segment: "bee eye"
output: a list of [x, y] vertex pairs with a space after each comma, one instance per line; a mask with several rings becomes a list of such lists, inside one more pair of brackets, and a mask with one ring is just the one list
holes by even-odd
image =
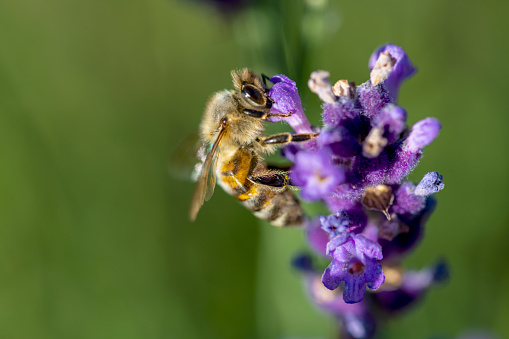
[[266, 98], [262, 91], [254, 86], [247, 84], [243, 84], [241, 92], [243, 97], [247, 100], [258, 106], [264, 106], [266, 103]]

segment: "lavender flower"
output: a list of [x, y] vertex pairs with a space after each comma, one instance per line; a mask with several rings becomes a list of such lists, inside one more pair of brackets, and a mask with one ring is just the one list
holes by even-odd
[[[377, 290], [384, 282], [383, 263], [390, 261], [397, 261], [416, 246], [421, 237], [425, 222], [435, 207], [435, 200], [429, 196], [443, 188], [442, 176], [435, 172], [427, 174], [417, 186], [410, 182], [402, 182], [419, 162], [425, 148], [437, 137], [441, 127], [440, 122], [434, 118], [423, 119], [409, 128], [406, 123], [408, 114], [405, 109], [397, 105], [400, 85], [417, 71], [402, 48], [391, 44], [378, 48], [370, 59], [371, 79], [357, 87], [351, 82], [341, 80], [332, 85], [329, 80], [329, 73], [325, 71], [312, 72], [308, 86], [323, 102], [323, 126], [317, 139], [304, 145], [289, 145], [283, 154], [294, 163], [290, 175], [292, 184], [302, 188], [301, 195], [303, 199], [311, 201], [322, 200], [331, 211], [330, 216], [320, 216], [320, 230], [317, 218], [306, 227], [310, 244], [320, 256], [332, 256], [332, 261], [323, 274], [322, 279], [324, 286], [332, 290], [341, 287], [344, 301], [348, 303], [359, 303], [364, 297], [366, 289]], [[271, 112], [286, 114], [291, 112], [293, 116], [284, 119], [299, 133], [310, 133], [314, 131], [306, 119], [295, 83], [282, 74], [270, 79], [274, 84], [268, 94], [274, 101]], [[284, 120], [274, 117], [271, 121]]]
[[275, 102], [271, 109], [271, 113], [287, 114], [291, 112], [291, 116], [287, 118], [275, 117], [268, 118], [268, 121], [274, 122], [282, 120], [286, 122], [298, 133], [313, 133], [311, 126], [304, 113], [301, 102], [295, 82], [283, 75], [276, 75], [269, 80], [274, 84], [268, 94]]
[[344, 233], [347, 229], [349, 223], [348, 219], [340, 215], [330, 215], [328, 216], [320, 216], [321, 228], [328, 233], [330, 237], [334, 237]]
[[391, 58], [395, 60], [394, 64], [392, 65], [392, 69], [384, 82], [384, 86], [390, 94], [393, 99], [397, 101], [400, 86], [403, 81], [415, 74], [417, 70], [412, 64], [406, 53], [401, 47], [392, 44], [388, 44], [378, 48], [371, 56], [369, 60], [369, 69], [374, 70], [378, 60], [383, 53], [388, 53]]
[[295, 164], [291, 173], [291, 179], [292, 183], [303, 188], [301, 196], [305, 199], [311, 201], [321, 199], [328, 195], [333, 188], [345, 181], [345, 170], [340, 166], [334, 166], [331, 161], [331, 152], [327, 147], [317, 151], [302, 151], [298, 153], [295, 159]]
[[372, 290], [378, 289], [383, 283], [385, 278], [381, 266], [377, 261], [382, 259], [382, 250], [380, 245], [367, 239], [361, 235], [355, 235], [350, 237], [342, 244], [336, 247], [332, 254], [334, 259], [324, 273], [322, 279], [325, 287], [332, 290], [336, 289], [343, 282], [344, 286], [343, 298], [346, 303], [356, 303], [363, 299], [366, 287]]

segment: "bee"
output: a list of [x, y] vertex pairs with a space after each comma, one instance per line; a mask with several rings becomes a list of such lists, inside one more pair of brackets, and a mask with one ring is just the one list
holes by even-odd
[[303, 214], [299, 201], [289, 189], [289, 175], [287, 170], [269, 168], [263, 159], [263, 154], [269, 154], [275, 151], [277, 147], [292, 142], [304, 142], [316, 137], [316, 134], [297, 134], [283, 133], [264, 138], [264, 122], [267, 118], [276, 116], [283, 117], [291, 117], [291, 111], [286, 114], [269, 113], [274, 102], [267, 94], [269, 90], [266, 84], [267, 76], [260, 76], [251, 70], [245, 68], [230, 72], [235, 90], [225, 90], [215, 93], [208, 101], [200, 126], [200, 136], [203, 143], [202, 151], [207, 150], [202, 156], [202, 162], [190, 208], [190, 219], [194, 221], [202, 204], [212, 196], [216, 182], [229, 194], [238, 200], [257, 217], [269, 222], [273, 225], [282, 227], [302, 224]]

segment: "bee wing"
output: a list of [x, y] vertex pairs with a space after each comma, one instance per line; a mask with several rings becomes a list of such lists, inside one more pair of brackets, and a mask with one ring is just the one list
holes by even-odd
[[193, 222], [195, 220], [198, 212], [205, 200], [209, 200], [212, 195], [213, 194], [216, 182], [216, 174], [215, 176], [219, 151], [219, 147], [224, 136], [226, 129], [223, 127], [220, 132], [208, 154], [204, 162], [199, 175], [191, 204], [189, 217]]
[[196, 181], [200, 172], [206, 157], [209, 146], [201, 141], [200, 135], [198, 131], [195, 131], [182, 140], [172, 152], [169, 162], [169, 170], [171, 175], [179, 179]]

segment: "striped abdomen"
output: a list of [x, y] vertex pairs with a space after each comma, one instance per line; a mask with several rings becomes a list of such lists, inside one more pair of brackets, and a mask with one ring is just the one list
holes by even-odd
[[265, 220], [276, 226], [289, 226], [302, 224], [303, 214], [300, 204], [296, 197], [285, 187], [272, 187], [254, 182], [248, 178], [258, 175], [261, 167], [258, 163], [258, 158], [252, 150], [246, 149], [239, 149], [231, 158], [222, 160], [217, 169], [218, 182], [226, 192], [235, 197], [247, 208], [252, 211], [254, 215], [261, 219]]

